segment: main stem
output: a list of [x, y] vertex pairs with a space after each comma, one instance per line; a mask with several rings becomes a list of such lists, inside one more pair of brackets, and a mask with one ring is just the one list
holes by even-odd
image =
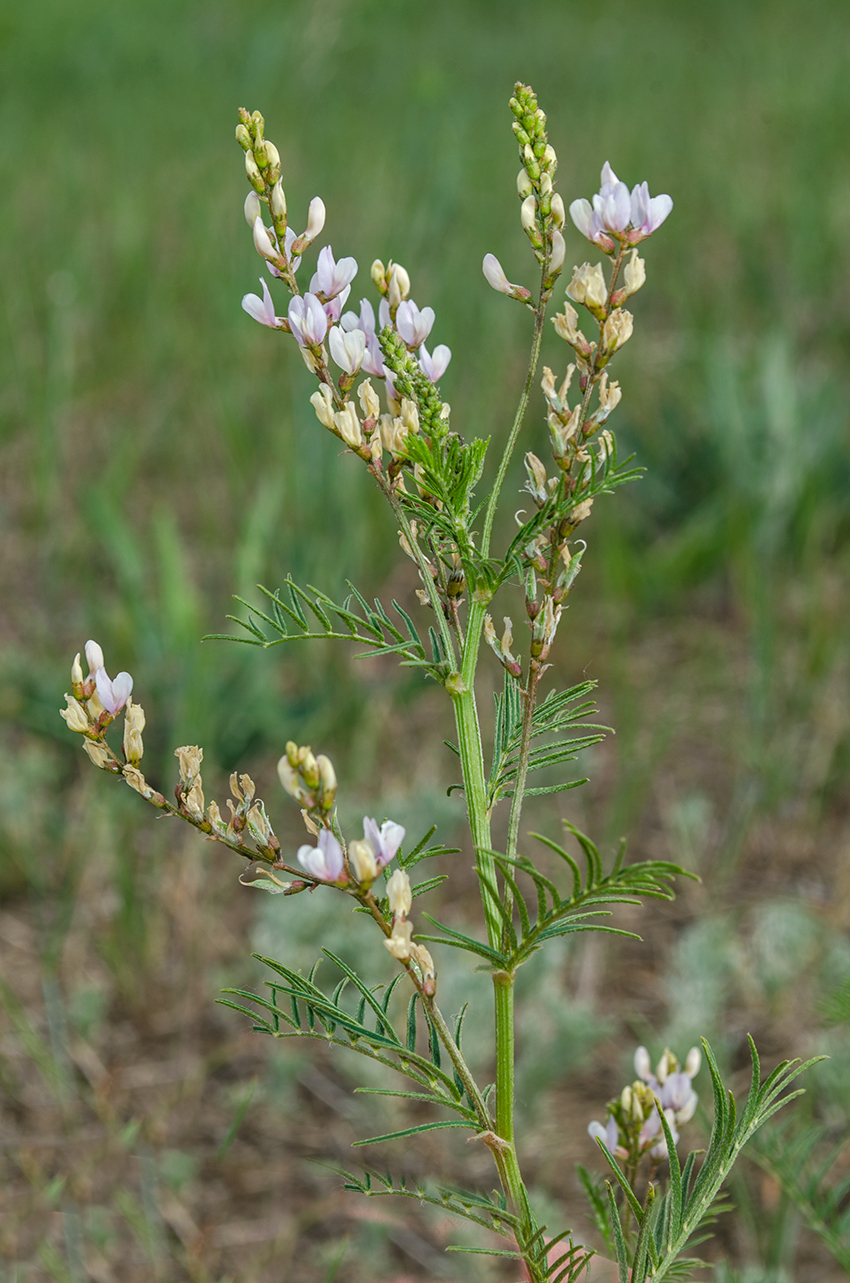
[[[476, 671], [487, 602], [472, 598], [462, 659], [460, 688], [453, 698], [470, 830], [473, 843], [489, 944], [494, 949], [501, 950], [501, 920], [494, 898], [498, 894], [497, 873], [492, 851], [489, 795], [484, 769], [482, 742], [474, 688]], [[501, 1178], [515, 1210], [531, 1229], [532, 1217], [514, 1146], [515, 1039], [514, 1020], [514, 974], [498, 970], [494, 975], [496, 1066], [495, 1132], [502, 1143], [497, 1160]], [[535, 375], [542, 339], [546, 303], [542, 299], [538, 304], [528, 370], [520, 401], [487, 507], [481, 545], [482, 555], [487, 556], [498, 498], [523, 421]]]

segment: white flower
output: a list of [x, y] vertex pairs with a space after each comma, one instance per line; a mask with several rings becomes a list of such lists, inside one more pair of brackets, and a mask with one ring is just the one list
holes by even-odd
[[247, 294], [242, 298], [242, 308], [254, 319], [261, 324], [271, 328], [280, 329], [283, 325], [283, 319], [275, 314], [274, 304], [268, 287], [264, 279], [259, 278], [263, 293], [263, 298], [251, 293]]
[[607, 160], [601, 172], [600, 191], [592, 197], [592, 204], [584, 198], [571, 203], [569, 212], [578, 230], [590, 240], [610, 252], [614, 248], [608, 233], [621, 240], [627, 237], [629, 244], [635, 244], [653, 233], [668, 216], [674, 204], [670, 196], [665, 194], [651, 198], [646, 182], [636, 185], [630, 193], [625, 183], [619, 180]]
[[343, 871], [343, 853], [339, 842], [331, 831], [324, 828], [319, 835], [317, 847], [312, 847], [305, 844], [298, 849], [297, 858], [302, 867], [312, 876], [320, 881], [335, 882], [339, 880]]
[[358, 264], [352, 256], [335, 261], [331, 247], [326, 245], [318, 254], [317, 269], [310, 282], [310, 292], [324, 295], [326, 301], [336, 297], [349, 285], [357, 273]]
[[316, 197], [311, 200], [308, 210], [308, 221], [307, 228], [300, 239], [309, 244], [319, 235], [324, 226], [326, 214], [325, 206], [321, 198]]
[[261, 216], [261, 204], [257, 193], [251, 190], [246, 197], [244, 205], [244, 214], [249, 227], [253, 229], [257, 218]]
[[412, 349], [419, 348], [427, 339], [435, 319], [434, 310], [430, 307], [426, 307], [420, 310], [412, 300], [405, 300], [399, 304], [396, 316], [396, 327], [401, 338]]
[[307, 293], [303, 297], [295, 296], [291, 299], [288, 310], [288, 319], [291, 330], [302, 347], [311, 347], [320, 345], [324, 340], [328, 327], [328, 318], [321, 303], [313, 293]]
[[631, 199], [627, 185], [618, 179], [607, 160], [602, 170], [600, 191], [592, 197], [595, 231], [622, 232], [628, 227], [631, 219]]
[[346, 333], [339, 326], [335, 326], [329, 331], [328, 340], [331, 355], [336, 364], [344, 371], [350, 375], [355, 375], [359, 370], [364, 358], [366, 347], [366, 335], [359, 329], [353, 329]]
[[648, 183], [645, 181], [633, 188], [631, 195], [631, 222], [634, 229], [629, 238], [630, 243], [634, 244], [652, 234], [668, 216], [673, 207], [672, 198], [666, 193], [653, 198], [649, 194]]
[[424, 342], [419, 349], [418, 357], [420, 366], [428, 379], [433, 383], [437, 383], [445, 372], [451, 359], [451, 351], [446, 345], [440, 344], [434, 350], [433, 354], [429, 354]]
[[562, 234], [559, 230], [555, 230], [552, 234], [552, 246], [549, 265], [549, 272], [553, 274], [560, 271], [563, 266], [566, 255], [566, 243]]

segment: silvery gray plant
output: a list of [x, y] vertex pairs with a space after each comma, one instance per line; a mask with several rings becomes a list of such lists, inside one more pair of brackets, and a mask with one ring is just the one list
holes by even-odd
[[[608, 420], [622, 397], [609, 366], [634, 329], [626, 304], [646, 283], [646, 266], [638, 248], [672, 212], [670, 196], [651, 197], [646, 182], [629, 188], [605, 162], [598, 193], [569, 205], [572, 222], [603, 260], [573, 266], [562, 310], [551, 319], [570, 352], [564, 373], [543, 370], [541, 384], [550, 460], [525, 451], [526, 508], [507, 547], [493, 548], [496, 511], [533, 392], [547, 311], [567, 260], [565, 204], [555, 185], [557, 159], [533, 90], [518, 83], [510, 103], [521, 162], [517, 183], [522, 227], [537, 265], [536, 287], [511, 282], [492, 253], [482, 261], [486, 282], [527, 311], [532, 331], [527, 373], [513, 421], [499, 442], [495, 475], [482, 497], [475, 496], [492, 442], [456, 432], [438, 384], [452, 357], [444, 343], [430, 347], [435, 311], [412, 300], [409, 274], [399, 263], [374, 261], [370, 276], [377, 298], [345, 311], [359, 265], [322, 246], [307, 291], [300, 290], [298, 270], [324, 229], [325, 204], [313, 198], [301, 234], [290, 225], [279, 152], [267, 138], [261, 113], [240, 110], [237, 131], [249, 185], [244, 214], [269, 277], [241, 305], [255, 321], [293, 339], [317, 385], [311, 399], [319, 423], [361, 461], [391, 509], [401, 548], [419, 574], [416, 603], [369, 601], [352, 585], [344, 601], [292, 581], [246, 608], [240, 640], [265, 649], [296, 641], [337, 639], [369, 655], [391, 655], [440, 684], [454, 709], [462, 784], [480, 894], [483, 932], [462, 933], [415, 906], [447, 875], [411, 879], [426, 860], [453, 855], [429, 833], [413, 843], [395, 820], [364, 817], [362, 835], [343, 832], [336, 809], [337, 777], [329, 757], [288, 741], [277, 766], [282, 787], [301, 809], [307, 837], [294, 853], [284, 850], [250, 776], [233, 772], [227, 816], [203, 794], [201, 747], [180, 746], [174, 802], [148, 782], [141, 769], [145, 716], [126, 672], [109, 679], [99, 644], [86, 644], [87, 675], [77, 655], [64, 717], [95, 766], [122, 779], [161, 812], [181, 819], [243, 858], [242, 883], [287, 898], [309, 891], [328, 896], [328, 938], [342, 897], [364, 914], [363, 929], [381, 931], [387, 951], [385, 982], [372, 988], [345, 959], [323, 948], [342, 976], [332, 992], [279, 960], [263, 959], [272, 973], [266, 996], [232, 989], [226, 1001], [274, 1038], [316, 1038], [380, 1063], [405, 1081], [387, 1094], [432, 1104], [433, 1119], [359, 1144], [398, 1140], [445, 1127], [465, 1129], [491, 1151], [499, 1190], [458, 1190], [439, 1181], [413, 1186], [370, 1169], [344, 1175], [346, 1187], [368, 1196], [397, 1195], [436, 1205], [502, 1237], [503, 1246], [470, 1249], [513, 1259], [530, 1283], [569, 1281], [594, 1270], [593, 1255], [570, 1230], [541, 1223], [525, 1186], [514, 1105], [514, 983], [518, 969], [550, 940], [584, 931], [617, 932], [608, 921], [613, 906], [673, 896], [672, 882], [685, 871], [668, 862], [627, 863], [622, 849], [608, 868], [594, 843], [567, 820], [562, 841], [545, 836], [519, 843], [525, 800], [575, 787], [575, 780], [546, 781], [602, 736], [589, 697], [593, 682], [543, 692], [553, 646], [587, 547], [580, 533], [597, 500], [639, 474], [629, 461], [621, 462]], [[710, 1048], [703, 1044], [715, 1103], [709, 1146], [679, 1161], [679, 1131], [695, 1113], [700, 1052], [692, 1048], [682, 1066], [669, 1050], [653, 1070], [645, 1048], [635, 1054], [636, 1077], [590, 1126], [609, 1179], [580, 1170], [593, 1218], [615, 1261], [621, 1283], [686, 1277], [699, 1262], [682, 1255], [707, 1232], [729, 1169], [756, 1128], [797, 1094], [785, 1089], [810, 1063], [784, 1062], [763, 1080], [752, 1042], [752, 1084], [741, 1107], [724, 1086]], [[439, 959], [446, 949], [462, 950], [493, 978], [495, 1085], [486, 1089], [476, 1080], [462, 1049], [464, 1009], [450, 1021], [440, 1007]], [[488, 771], [475, 693], [481, 651], [500, 678]], [[520, 588], [526, 617], [518, 629], [507, 616], [498, 630], [489, 612], [502, 586]], [[490, 821], [500, 803], [509, 808], [504, 851], [494, 850]], [[118, 753], [106, 732], [123, 710], [125, 734]], [[549, 877], [536, 854], [544, 847], [561, 872]]]

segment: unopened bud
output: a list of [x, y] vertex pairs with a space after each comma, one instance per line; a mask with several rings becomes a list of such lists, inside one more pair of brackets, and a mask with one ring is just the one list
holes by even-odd
[[374, 849], [370, 841], [363, 839], [353, 841], [349, 844], [348, 853], [349, 862], [355, 878], [360, 885], [369, 886], [375, 880], [378, 870]]
[[562, 229], [565, 223], [565, 208], [562, 196], [557, 192], [552, 195], [550, 203], [550, 210], [554, 224], [557, 229]]
[[94, 673], [104, 666], [104, 658], [102, 649], [99, 644], [90, 639], [86, 642], [85, 649], [86, 659], [89, 665], [90, 673]]
[[282, 756], [279, 761], [277, 767], [279, 778], [284, 789], [298, 802], [313, 801], [310, 792], [305, 785], [298, 772], [291, 764], [287, 756]]
[[318, 763], [316, 758], [309, 746], [305, 746], [299, 750], [300, 770], [306, 784], [312, 789], [316, 789], [320, 782], [320, 773]]
[[280, 178], [281, 164], [279, 152], [275, 145], [266, 140], [264, 146], [266, 161], [266, 166], [269, 171], [266, 176], [267, 182], [272, 185], [276, 185]]
[[533, 186], [525, 167], [519, 171], [517, 178], [517, 192], [520, 199], [524, 200], [533, 192]]
[[270, 207], [274, 219], [279, 221], [286, 218], [287, 210], [286, 200], [282, 180], [279, 179], [273, 186], [270, 198]]
[[388, 288], [388, 298], [391, 309], [397, 308], [401, 301], [409, 298], [410, 288], [410, 278], [406, 270], [399, 264], [394, 264], [390, 273]]
[[325, 755], [319, 755], [316, 759], [319, 775], [319, 798], [322, 809], [328, 811], [332, 808], [337, 790], [337, 779], [334, 768], [329, 758]]
[[253, 152], [249, 150], [245, 152], [245, 160], [246, 174], [248, 179], [255, 191], [259, 193], [264, 192], [265, 188], [265, 183], [258, 166], [254, 158]]
[[552, 232], [551, 245], [551, 251], [549, 265], [549, 272], [552, 277], [561, 271], [566, 257], [566, 244], [562, 233], [557, 229]]
[[236, 141], [244, 148], [247, 153], [252, 148], [252, 142], [249, 131], [243, 123], [236, 125], [235, 134]]
[[700, 1050], [696, 1047], [692, 1047], [689, 1051], [685, 1063], [684, 1072], [691, 1078], [695, 1077], [698, 1073], [701, 1065], [701, 1055]]
[[532, 194], [523, 201], [521, 208], [521, 221], [523, 229], [527, 232], [534, 230], [536, 227], [536, 213], [537, 207], [535, 197]]
[[77, 687], [82, 685], [84, 679], [80, 659], [80, 654], [77, 653], [73, 662], [71, 672], [71, 679], [73, 686]]
[[372, 281], [382, 294], [386, 294], [387, 290], [386, 271], [383, 262], [379, 259], [375, 259], [372, 264], [370, 271]]

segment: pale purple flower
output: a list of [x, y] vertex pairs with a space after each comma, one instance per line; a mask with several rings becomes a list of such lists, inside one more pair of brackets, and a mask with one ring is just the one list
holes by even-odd
[[667, 217], [673, 208], [672, 198], [666, 194], [650, 198], [648, 183], [645, 181], [633, 188], [631, 195], [631, 216], [632, 230], [629, 237], [629, 243], [635, 244], [653, 233]]
[[[668, 1157], [666, 1138], [663, 1133], [661, 1119], [656, 1106], [649, 1117], [644, 1123], [640, 1130], [638, 1139], [641, 1150], [649, 1149], [650, 1154], [653, 1159], [660, 1161]], [[673, 1111], [665, 1108], [664, 1115], [669, 1127], [674, 1145], [678, 1143], [679, 1136]], [[657, 1143], [653, 1143], [654, 1138], [661, 1132], [661, 1138]]]
[[627, 185], [618, 179], [607, 160], [601, 174], [601, 184], [599, 192], [592, 197], [595, 230], [617, 233], [625, 230], [631, 221], [631, 199]]
[[379, 322], [379, 327], [381, 330], [391, 326], [391, 319], [390, 308], [388, 300], [384, 298], [380, 301], [378, 314]]
[[588, 1125], [587, 1131], [592, 1138], [602, 1141], [611, 1154], [615, 1154], [619, 1147], [619, 1131], [617, 1123], [613, 1115], [609, 1115], [606, 1126], [595, 1120]]
[[437, 383], [445, 372], [451, 359], [451, 351], [448, 346], [441, 344], [435, 348], [433, 354], [429, 354], [427, 347], [423, 344], [419, 350], [418, 357], [420, 366], [428, 379], [433, 383]]
[[310, 875], [319, 880], [329, 882], [337, 882], [342, 875], [344, 865], [342, 848], [333, 833], [327, 829], [323, 829], [319, 835], [316, 848], [305, 844], [298, 849], [297, 856], [299, 863]]
[[427, 339], [435, 319], [434, 310], [430, 307], [426, 307], [420, 310], [412, 300], [406, 299], [399, 304], [396, 315], [396, 327], [399, 334], [409, 348], [419, 348]]
[[310, 282], [310, 293], [325, 295], [325, 302], [336, 297], [351, 283], [358, 271], [358, 264], [352, 256], [335, 261], [330, 245], [323, 247], [318, 256], [317, 269]]
[[405, 835], [405, 828], [397, 823], [387, 820], [379, 828], [375, 820], [369, 817], [363, 817], [364, 837], [371, 845], [374, 851], [378, 868], [384, 868], [396, 855]]
[[275, 314], [274, 304], [269, 290], [265, 280], [261, 278], [260, 282], [264, 296], [261, 298], [255, 294], [246, 294], [242, 299], [242, 308], [254, 319], [261, 324], [271, 328], [280, 329], [283, 325], [283, 320]]
[[682, 1123], [689, 1121], [695, 1111], [698, 1099], [696, 1092], [692, 1088], [690, 1075], [685, 1072], [675, 1072], [667, 1077], [658, 1095], [665, 1109], [673, 1111], [677, 1122]]
[[360, 315], [353, 312], [347, 312], [342, 315], [340, 323], [345, 331], [350, 331], [356, 328], [362, 329], [368, 341], [375, 336], [375, 315], [373, 307], [369, 300], [364, 298], [360, 302]]
[[335, 326], [329, 331], [328, 340], [331, 355], [336, 364], [344, 371], [350, 375], [355, 375], [362, 365], [366, 348], [366, 337], [362, 330], [355, 328], [345, 333], [339, 326]]
[[94, 673], [104, 666], [104, 658], [102, 649], [99, 644], [90, 639], [85, 646], [85, 653], [89, 668], [90, 675]]
[[330, 323], [335, 324], [339, 321], [342, 310], [351, 292], [351, 285], [346, 285], [339, 295], [325, 303], [324, 309]]
[[669, 214], [673, 206], [672, 198], [665, 194], [651, 199], [646, 181], [637, 185], [629, 192], [626, 184], [619, 180], [607, 160], [601, 172], [600, 191], [592, 197], [592, 203], [584, 199], [573, 201], [570, 206], [570, 214], [575, 225], [582, 234], [608, 252], [614, 248], [610, 236], [623, 240], [625, 233], [630, 244], [635, 244], [653, 233]]
[[635, 1053], [634, 1062], [635, 1070], [639, 1078], [648, 1083], [652, 1079], [651, 1062], [649, 1052], [645, 1046], [639, 1046]]
[[292, 332], [302, 347], [312, 347], [320, 345], [324, 340], [328, 327], [328, 318], [321, 303], [315, 295], [308, 293], [301, 297], [295, 296], [291, 299], [288, 310], [288, 320]]
[[97, 694], [104, 709], [112, 715], [116, 715], [124, 706], [132, 693], [133, 685], [133, 678], [126, 672], [119, 672], [114, 680], [110, 680], [104, 667], [100, 665], [95, 672], [95, 679]]

